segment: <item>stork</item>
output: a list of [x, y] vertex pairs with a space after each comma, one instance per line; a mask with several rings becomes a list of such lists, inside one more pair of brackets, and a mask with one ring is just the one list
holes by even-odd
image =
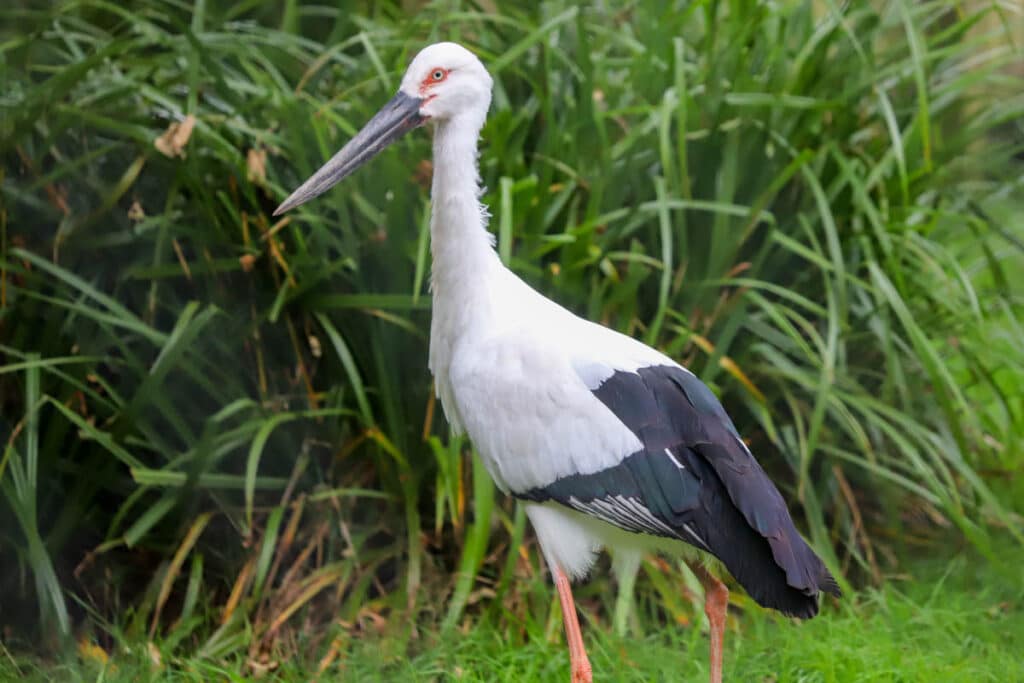
[[[497, 487], [522, 501], [559, 594], [574, 683], [592, 681], [569, 581], [585, 578], [602, 547], [613, 551], [619, 566], [634, 565], [644, 552], [666, 552], [691, 560], [701, 553], [715, 557], [760, 605], [803, 619], [817, 614], [819, 592], [841, 595], [836, 581], [796, 529], [780, 493], [748, 449], [715, 395], [692, 373], [662, 353], [620, 333], [581, 318], [538, 293], [501, 263], [486, 225], [488, 212], [481, 203], [477, 143], [491, 100], [492, 78], [476, 56], [460, 45], [444, 42], [425, 47], [411, 62], [395, 95], [348, 143], [278, 207], [275, 216], [321, 195], [408, 131], [429, 123], [434, 127], [431, 232], [433, 306], [428, 359], [439, 399], [454, 433], [467, 433]], [[705, 609], [710, 625], [710, 679], [720, 683], [728, 589], [698, 562], [693, 565], [705, 591]]]

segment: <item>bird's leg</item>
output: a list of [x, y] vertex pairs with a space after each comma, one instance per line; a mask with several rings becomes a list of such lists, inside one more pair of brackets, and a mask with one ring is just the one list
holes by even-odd
[[569, 579], [561, 569], [556, 567], [555, 572], [555, 583], [558, 591], [562, 612], [565, 631], [570, 653], [571, 665], [571, 683], [592, 683], [592, 670], [584, 646], [570, 585]]
[[705, 592], [705, 612], [709, 621], [710, 635], [710, 683], [722, 683], [724, 629], [729, 595], [727, 586], [700, 565], [695, 563], [688, 563], [690, 567], [701, 583]]

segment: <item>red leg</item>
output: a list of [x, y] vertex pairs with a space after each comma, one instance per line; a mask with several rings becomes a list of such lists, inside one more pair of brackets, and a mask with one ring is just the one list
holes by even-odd
[[584, 646], [572, 594], [569, 580], [561, 569], [557, 569], [554, 577], [560, 600], [566, 637], [570, 652], [571, 666], [571, 683], [592, 683], [592, 670]]
[[705, 612], [709, 620], [710, 634], [710, 683], [721, 683], [722, 678], [724, 632], [728, 598], [728, 590], [726, 586], [703, 567], [696, 564], [689, 564], [705, 589]]

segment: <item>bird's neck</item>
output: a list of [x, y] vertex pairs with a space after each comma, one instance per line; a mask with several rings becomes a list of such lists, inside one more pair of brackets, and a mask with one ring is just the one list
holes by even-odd
[[467, 340], [485, 336], [495, 325], [494, 313], [503, 307], [496, 305], [504, 269], [493, 247], [493, 239], [486, 229], [486, 210], [479, 201], [480, 187], [477, 163], [477, 139], [483, 120], [482, 113], [478, 118], [467, 120], [455, 119], [439, 123], [434, 138], [431, 231], [432, 272], [431, 279], [433, 306], [431, 324], [429, 363], [445, 413], [457, 431], [462, 423], [454, 403], [450, 372], [452, 363]]
[[442, 299], [458, 299], [470, 304], [476, 293], [486, 289], [489, 282], [503, 268], [493, 246], [494, 240], [486, 228], [487, 209], [478, 201], [481, 193], [477, 160], [477, 141], [484, 115], [468, 114], [438, 123], [434, 138], [431, 232], [432, 280], [435, 305]]

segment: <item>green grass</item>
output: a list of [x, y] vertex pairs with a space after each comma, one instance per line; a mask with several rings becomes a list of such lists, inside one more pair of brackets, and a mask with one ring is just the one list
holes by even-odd
[[[536, 587], [542, 564], [520, 508], [496, 493], [465, 442], [450, 438], [425, 369], [428, 297], [426, 134], [410, 136], [344, 185], [276, 224], [271, 210], [391, 96], [403, 68], [420, 46], [440, 39], [461, 40], [479, 53], [497, 79], [480, 162], [501, 254], [516, 272], [571, 309], [652, 343], [692, 369], [718, 393], [820, 553], [847, 585], [877, 585], [911, 549], [927, 555], [953, 530], [997, 565], [996, 528], [1020, 544], [1024, 455], [1024, 289], [1021, 155], [1024, 148], [1021, 45], [1004, 3], [933, 0], [880, 3], [704, 1], [583, 6], [560, 0], [518, 8], [509, 3], [435, 3], [406, 12], [407, 2], [263, 4], [249, 0], [77, 0], [57, 3], [8, 2], [0, 12], [0, 626], [42, 649], [59, 650], [82, 629], [114, 644], [158, 640], [165, 659], [203, 654], [215, 661], [262, 653], [301, 660], [340, 622], [354, 639], [371, 629], [368, 613], [413, 626], [491, 619], [498, 633], [550, 608], [550, 593]], [[688, 614], [674, 589], [680, 577], [647, 565], [637, 622], [644, 628]], [[154, 141], [195, 117], [183, 155], [165, 154]], [[616, 599], [608, 581], [592, 587], [593, 615], [607, 623]], [[522, 609], [492, 612], [481, 590]]]
[[[820, 617], [802, 623], [774, 617], [759, 609], [732, 611], [726, 638], [726, 678], [739, 681], [852, 682], [856, 681], [945, 682], [1015, 681], [1024, 678], [1024, 588], [991, 570], [981, 559], [969, 553], [950, 559], [912, 562], [906, 575], [889, 578], [881, 589], [871, 589], [825, 606]], [[441, 638], [430, 624], [420, 624], [418, 637], [411, 640], [398, 624], [384, 624], [356, 642], [345, 641], [339, 655], [321, 675], [321, 680], [384, 681], [498, 681], [519, 682], [562, 680], [568, 677], [568, 656], [563, 644], [557, 608], [553, 604], [547, 619], [514, 625], [489, 619], [456, 630]], [[597, 679], [621, 681], [707, 681], [707, 639], [700, 622], [653, 626], [645, 636], [617, 637], [594, 618], [584, 599], [585, 638]], [[172, 658], [155, 667], [145, 643], [132, 643], [128, 653], [121, 646], [105, 668], [90, 658], [62, 665], [17, 660], [17, 672], [10, 659], [0, 662], [0, 675], [30, 680], [105, 681], [163, 681], [242, 680], [253, 671], [237, 659]], [[317, 671], [316, 661], [268, 660], [262, 664], [275, 666], [270, 681], [306, 681]], [[327, 652], [337, 630], [321, 640], [320, 656]], [[1024, 556], [1018, 549], [1006, 559], [1019, 566]]]

